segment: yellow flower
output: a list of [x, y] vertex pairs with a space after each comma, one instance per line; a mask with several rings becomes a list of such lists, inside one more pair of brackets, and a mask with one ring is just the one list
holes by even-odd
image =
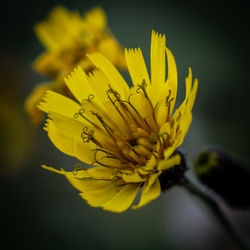
[[[70, 12], [66, 9], [62, 7], [56, 7], [50, 14], [49, 19], [38, 23], [35, 27], [35, 32], [39, 40], [45, 47], [47, 51], [37, 58], [37, 59], [34, 63], [34, 68], [37, 72], [45, 75], [51, 79], [51, 83], [47, 86], [46, 90], [52, 90], [67, 95], [65, 91], [63, 78], [77, 65], [80, 65], [84, 70], [86, 72], [93, 70], [94, 66], [86, 56], [87, 53], [99, 52], [105, 56], [117, 67], [122, 69], [126, 66], [122, 48], [112, 34], [108, 28], [105, 13], [101, 8], [97, 7], [86, 13], [84, 17], [82, 17], [76, 12]], [[37, 110], [36, 106], [41, 100], [42, 95], [46, 92], [41, 90], [45, 88], [45, 84], [40, 87], [36, 87], [29, 96], [25, 104], [25, 108], [31, 119], [31, 122], [35, 125], [39, 124], [42, 119], [41, 113]]]
[[[191, 112], [195, 99], [198, 83], [197, 78], [192, 85], [192, 74], [190, 68], [186, 83], [186, 96], [184, 102], [173, 112], [177, 91], [177, 69], [173, 55], [165, 45], [166, 39], [164, 35], [159, 35], [153, 30], [151, 44], [151, 78], [150, 78], [140, 49], [125, 49], [125, 57], [133, 85], [130, 87], [112, 64], [100, 53], [88, 54], [88, 58], [98, 68], [93, 72], [87, 75], [79, 66], [64, 80], [76, 101], [48, 90], [38, 108], [47, 113], [49, 117], [45, 128], [50, 139], [59, 150], [91, 166], [85, 170], [80, 167], [71, 172], [44, 166], [43, 167], [66, 176], [73, 186], [80, 191], [80, 195], [92, 206], [115, 212], [122, 212], [129, 208], [133, 202], [140, 188], [142, 188], [140, 202], [131, 208], [138, 208], [158, 197], [161, 191], [159, 177], [164, 171], [181, 163], [181, 156], [173, 153], [181, 145], [192, 119]], [[168, 74], [167, 81], [165, 77], [166, 55], [167, 55]]]

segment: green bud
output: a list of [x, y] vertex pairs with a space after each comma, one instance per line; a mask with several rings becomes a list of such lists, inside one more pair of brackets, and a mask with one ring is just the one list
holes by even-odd
[[194, 168], [197, 176], [199, 180], [209, 188], [216, 192], [220, 196], [224, 199], [227, 204], [234, 208], [246, 208], [250, 207], [250, 198], [249, 194], [250, 186], [250, 166], [239, 161], [235, 159], [226, 153], [221, 149], [217, 147], [209, 147], [201, 153], [198, 157], [195, 162]]

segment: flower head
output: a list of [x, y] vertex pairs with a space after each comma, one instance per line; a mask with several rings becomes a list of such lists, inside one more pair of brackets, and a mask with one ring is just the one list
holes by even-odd
[[46, 49], [46, 52], [39, 56], [34, 63], [34, 69], [38, 72], [50, 78], [52, 82], [43, 84], [35, 88], [27, 99], [25, 107], [27, 112], [30, 116], [32, 122], [35, 126], [40, 123], [42, 118], [42, 113], [35, 107], [41, 100], [42, 95], [45, 93], [44, 90], [52, 90], [66, 95], [70, 94], [64, 85], [64, 78], [76, 65], [80, 65], [84, 70], [86, 72], [93, 70], [94, 66], [86, 56], [87, 53], [99, 52], [106, 56], [117, 68], [125, 68], [125, 61], [122, 48], [111, 33], [107, 26], [107, 23], [104, 11], [98, 7], [94, 8], [88, 12], [82, 17], [76, 12], [70, 12], [66, 9], [60, 6], [52, 10], [48, 19], [39, 23], [35, 27], [35, 33], [40, 41]]
[[[140, 188], [142, 188], [139, 204], [132, 206], [137, 209], [158, 197], [161, 191], [159, 176], [166, 170], [181, 163], [181, 156], [175, 153], [176, 149], [181, 145], [192, 119], [191, 111], [194, 103], [198, 84], [196, 79], [192, 85], [192, 74], [190, 68], [186, 83], [186, 96], [184, 102], [173, 112], [177, 91], [177, 69], [173, 55], [166, 46], [166, 39], [164, 35], [160, 35], [153, 31], [151, 43], [151, 79], [149, 76], [142, 53], [140, 49], [125, 49], [125, 56], [128, 68], [132, 81], [132, 87], [129, 86], [113, 65], [102, 55], [98, 53], [87, 55], [97, 69], [88, 75], [78, 66], [65, 80], [66, 84], [70, 90], [75, 100], [70, 99], [49, 90], [44, 97], [44, 101], [39, 104], [39, 109], [48, 113], [49, 118], [45, 128], [49, 137], [58, 149], [67, 154], [75, 157], [91, 166], [87, 169], [78, 166], [74, 171], [69, 172], [44, 166], [46, 168], [66, 176], [73, 186], [79, 190], [81, 197], [92, 206], [115, 212], [122, 212], [129, 208], [133, 202]], [[166, 59], [167, 54], [168, 75], [167, 80], [165, 75]]]

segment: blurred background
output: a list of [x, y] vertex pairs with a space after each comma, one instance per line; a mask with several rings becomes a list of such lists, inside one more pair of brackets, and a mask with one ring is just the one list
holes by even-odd
[[[121, 214], [115, 214], [90, 207], [79, 196], [78, 192], [62, 177], [39, 167], [43, 163], [57, 168], [73, 166], [77, 161], [64, 155], [53, 146], [41, 126], [36, 129], [32, 128], [23, 109], [25, 99], [33, 87], [45, 79], [31, 70], [31, 63], [44, 49], [34, 35], [33, 26], [47, 17], [50, 10], [57, 5], [62, 5], [72, 10], [77, 10], [82, 14], [97, 5], [103, 7], [107, 15], [109, 26], [113, 33], [124, 47], [141, 47], [149, 66], [151, 29], [166, 34], [168, 46], [174, 53], [178, 68], [179, 96], [179, 104], [184, 96], [184, 80], [188, 71], [188, 66], [192, 67], [194, 77], [198, 78], [200, 83], [193, 115], [193, 122], [182, 148], [191, 164], [205, 144], [214, 144], [223, 147], [227, 152], [244, 161], [249, 161], [249, 107], [249, 43], [249, 7], [242, 1], [233, 2], [201, 1], [86, 1], [82, 0], [60, 1], [24, 1], [8, 1], [4, 3], [1, 16], [1, 47], [0, 68], [1, 74], [0, 89], [0, 111], [1, 163], [0, 167], [1, 203], [0, 207], [2, 227], [0, 249], [168, 249], [172, 250], [201, 249], [237, 249], [206, 208], [200, 202], [180, 188], [176, 187], [163, 194], [155, 201], [136, 211], [129, 210]], [[231, 210], [221, 202], [221, 206], [239, 231], [247, 239], [250, 235], [250, 211]]]

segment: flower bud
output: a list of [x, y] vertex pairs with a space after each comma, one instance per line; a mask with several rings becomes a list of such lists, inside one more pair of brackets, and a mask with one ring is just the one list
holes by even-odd
[[200, 154], [196, 160], [194, 165], [196, 174], [200, 181], [208, 187], [215, 191], [216, 193], [224, 199], [227, 204], [234, 208], [246, 208], [250, 207], [250, 197], [248, 193], [250, 189], [250, 169], [248, 165], [238, 161], [226, 153], [221, 149], [217, 147], [209, 147]]

